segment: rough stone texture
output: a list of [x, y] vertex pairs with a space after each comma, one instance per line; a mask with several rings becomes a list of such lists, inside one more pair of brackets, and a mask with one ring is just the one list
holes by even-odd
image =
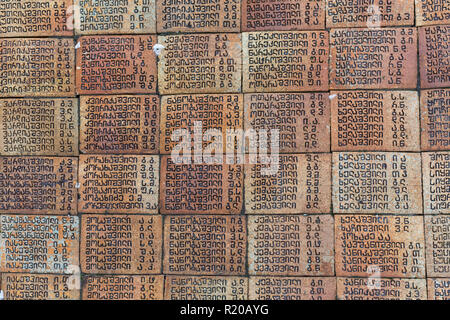
[[450, 300], [450, 278], [443, 278], [439, 279], [435, 278], [428, 278], [427, 280], [428, 294], [428, 300]]
[[425, 229], [426, 251], [427, 273], [427, 277], [450, 277], [450, 216], [439, 215], [437, 216], [425, 216]]
[[427, 25], [446, 24], [450, 23], [450, 0], [438, 0], [440, 1], [432, 0], [415, 0], [416, 16], [416, 25], [419, 26]]
[[422, 146], [421, 144], [422, 151], [429, 151], [450, 150], [450, 89], [433, 89], [431, 90], [421, 90], [420, 104], [421, 108], [421, 128]]
[[434, 153], [422, 153], [423, 179], [423, 187], [424, 209], [425, 214], [450, 214], [450, 152], [438, 152]]

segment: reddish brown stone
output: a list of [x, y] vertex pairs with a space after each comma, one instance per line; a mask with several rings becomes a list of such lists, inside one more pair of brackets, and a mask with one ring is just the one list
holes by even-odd
[[269, 277], [251, 276], [249, 282], [249, 300], [335, 300], [336, 296], [336, 277]]
[[165, 299], [168, 300], [246, 300], [248, 296], [248, 278], [232, 276], [167, 276], [165, 284]]
[[163, 266], [164, 274], [218, 275], [244, 275], [246, 271], [245, 262], [246, 264], [247, 243], [246, 220], [244, 216], [199, 216], [191, 215], [189, 216], [166, 216], [164, 222], [164, 255]]
[[156, 93], [156, 88], [157, 76], [156, 55], [153, 50], [156, 43], [156, 36], [152, 35], [121, 35], [117, 36], [83, 36], [79, 38], [77, 45], [77, 60], [76, 64], [77, 90], [77, 94], [110, 94], [151, 93]]
[[422, 143], [421, 145], [422, 151], [429, 151], [450, 150], [450, 89], [433, 89], [431, 90], [422, 90], [420, 99], [421, 111], [421, 126], [422, 130], [421, 133]]
[[78, 207], [80, 212], [87, 213], [141, 213], [156, 214], [158, 211], [158, 200], [159, 160], [158, 156], [130, 155], [80, 155], [79, 175], [80, 183]]
[[333, 153], [333, 213], [351, 213], [355, 214], [368, 213], [385, 214], [389, 213], [404, 214], [422, 214], [422, 206], [421, 158], [419, 153], [378, 152], [367, 152], [361, 153], [344, 152], [340, 153]]
[[162, 216], [134, 215], [83, 215], [81, 221], [81, 232], [80, 251], [81, 269], [83, 273], [96, 274], [159, 274], [161, 270], [162, 238]]
[[243, 89], [244, 93], [259, 92], [313, 91], [327, 91], [329, 87], [328, 80], [328, 70], [329, 42], [328, 31], [290, 31], [288, 32], [259, 32], [243, 33]]
[[336, 272], [337, 276], [351, 276], [371, 278], [380, 277], [425, 278], [425, 244], [424, 239], [423, 216], [389, 216], [367, 215], [341, 215], [335, 217], [335, 248]]
[[159, 112], [160, 108], [159, 104], [160, 100], [158, 96], [154, 95], [131, 95], [109, 96], [80, 96], [80, 148], [83, 153], [111, 153], [111, 152], [123, 154], [154, 154], [159, 152]]
[[435, 278], [434, 279], [430, 278], [427, 279], [428, 293], [428, 300], [450, 300], [450, 278], [443, 278], [439, 279]]
[[75, 58], [74, 39], [52, 38], [12, 38], [10, 39], [0, 39], [0, 60], [2, 63], [2, 74], [0, 78], [2, 84], [0, 88], [0, 97], [71, 97], [75, 95], [75, 77], [74, 72]]
[[450, 59], [448, 45], [450, 41], [450, 26], [428, 26], [419, 28], [419, 54], [420, 78], [421, 88], [429, 88], [450, 87]]
[[414, 91], [364, 91], [339, 91], [331, 92], [331, 117], [332, 151], [413, 151], [420, 152], [420, 130], [418, 94]]
[[247, 164], [245, 167], [245, 205], [247, 214], [289, 214], [312, 213], [329, 213], [331, 205], [331, 154], [288, 154], [279, 156], [279, 162], [278, 171], [272, 175], [264, 175], [262, 170], [268, 165], [254, 164]]
[[0, 230], [1, 234], [0, 245], [0, 272], [55, 273], [71, 273], [79, 264], [79, 221], [78, 217], [68, 216], [52, 216], [36, 215], [32, 216], [22, 215], [0, 215]]
[[425, 214], [450, 214], [450, 152], [438, 152], [434, 153], [422, 153], [423, 179], [423, 187], [424, 209]]
[[164, 275], [101, 275], [99, 276], [85, 276], [83, 279], [83, 288], [82, 292], [83, 300], [163, 300], [164, 279]]
[[288, 0], [276, 0], [268, 2], [261, 0], [243, 0], [242, 9], [242, 31], [263, 31], [302, 30], [325, 29], [325, 0], [306, 0], [302, 1]]
[[425, 229], [426, 251], [427, 273], [427, 277], [450, 277], [450, 216], [441, 215], [435, 216], [428, 216], [428, 215], [424, 217], [425, 219]]
[[245, 94], [244, 99], [244, 108], [245, 112], [244, 119], [245, 130], [253, 129], [257, 131], [279, 129], [279, 153], [286, 153], [313, 152], [330, 152], [330, 105], [328, 97], [328, 93], [260, 93], [258, 94]]
[[329, 215], [304, 216], [296, 215], [268, 215], [264, 216], [248, 216], [248, 260], [249, 275], [278, 275], [301, 276], [334, 276], [334, 235], [333, 231], [334, 225], [333, 217]]
[[417, 85], [417, 33], [416, 28], [374, 28], [360, 29], [333, 29], [330, 34], [331, 63], [330, 68], [330, 89], [415, 89]]
[[368, 278], [337, 278], [337, 294], [339, 300], [427, 300], [426, 279], [407, 279], [395, 278], [391, 279], [372, 276]]
[[442, 24], [446, 24], [450, 23], [450, 0], [415, 0], [416, 16], [416, 22], [417, 26], [430, 25]]

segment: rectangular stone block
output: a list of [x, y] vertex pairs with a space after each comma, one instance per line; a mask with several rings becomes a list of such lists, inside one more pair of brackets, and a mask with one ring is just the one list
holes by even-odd
[[428, 278], [427, 280], [428, 294], [428, 300], [450, 300], [450, 278], [446, 278], [436, 279]]
[[279, 156], [279, 161], [278, 170], [275, 174], [269, 175], [264, 175], [264, 169], [267, 169], [267, 165], [257, 164], [249, 164], [245, 165], [245, 206], [247, 214], [289, 214], [312, 213], [331, 213], [331, 154], [323, 154], [288, 154]]
[[327, 0], [327, 28], [341, 28], [352, 27], [375, 28], [391, 26], [395, 26], [414, 25], [414, 19], [415, 15], [414, 10], [414, 0], [400, 0], [392, 1], [388, 0], [368, 1], [351, 1]]
[[[279, 153], [286, 153], [315, 152], [330, 152], [330, 106], [328, 93], [257, 93], [257, 94], [244, 94], [244, 122], [245, 130], [253, 129], [259, 132], [266, 129], [270, 134], [270, 130], [276, 129], [279, 130]], [[258, 144], [250, 144], [248, 150], [254, 148], [258, 148]], [[268, 142], [271, 139], [269, 134]]]
[[444, 24], [448, 24], [450, 21], [450, 0], [415, 0], [416, 16], [416, 22], [417, 26], [429, 25]]
[[433, 89], [431, 90], [422, 90], [420, 99], [421, 111], [421, 125], [422, 151], [429, 151], [450, 150], [450, 89]]
[[83, 153], [98, 153], [100, 154], [113, 152], [123, 154], [155, 154], [159, 153], [159, 125], [160, 98], [156, 95], [118, 95], [106, 96], [80, 96], [80, 148]]
[[379, 152], [344, 152], [340, 153], [333, 153], [333, 213], [374, 214], [385, 214], [389, 213], [402, 214], [422, 214], [421, 157], [419, 153]]
[[438, 152], [434, 153], [422, 153], [423, 179], [423, 188], [424, 210], [424, 214], [450, 214], [450, 152]]
[[[203, 94], [201, 95], [188, 95], [162, 96], [161, 115], [161, 144], [160, 149], [162, 154], [171, 154], [175, 146], [182, 144], [183, 140], [177, 142], [172, 136], [178, 130], [187, 130], [190, 142], [186, 140], [195, 154], [199, 154], [205, 151], [215, 151], [219, 153], [225, 153], [228, 148], [236, 148], [232, 144], [227, 142], [227, 130], [243, 130], [243, 95], [239, 94]], [[219, 139], [215, 136], [208, 136], [212, 129], [217, 130], [221, 133], [223, 139]], [[195, 134], [200, 134], [197, 139]]]
[[264, 277], [260, 276], [251, 276], [249, 282], [249, 300], [336, 300], [336, 277], [278, 277], [268, 276]]
[[380, 277], [425, 278], [425, 260], [424, 223], [423, 216], [385, 216], [363, 215], [344, 215], [335, 217], [335, 244], [336, 276], [364, 277], [369, 278]]
[[425, 215], [425, 232], [426, 248], [427, 276], [440, 278], [445, 277], [450, 277], [450, 216], [439, 215], [435, 216]]
[[159, 52], [158, 77], [159, 92], [164, 95], [168, 94], [195, 93], [229, 93], [241, 91], [241, 35], [230, 33], [218, 33], [216, 34], [193, 34], [158, 36], [158, 43], [162, 46]]
[[147, 34], [156, 33], [156, 17], [155, 0], [114, 1], [80, 0], [74, 0], [75, 6], [78, 6], [76, 10], [79, 22], [75, 24], [75, 31], [77, 35], [98, 34], [140, 34], [145, 33]]
[[157, 66], [156, 55], [153, 50], [157, 40], [156, 35], [120, 35], [118, 36], [83, 36], [78, 39], [77, 48], [76, 76], [77, 80], [77, 93], [86, 95], [91, 94], [111, 94], [156, 93], [157, 73]]
[[48, 273], [55, 273], [59, 274], [70, 273], [79, 265], [79, 221], [78, 217], [68, 216], [49, 216], [37, 215], [33, 216], [21, 215], [0, 215], [0, 230], [1, 234], [0, 243], [0, 272]]
[[331, 117], [332, 151], [413, 151], [420, 152], [420, 124], [419, 101], [417, 92], [413, 91], [337, 91], [331, 92]]
[[83, 273], [94, 274], [161, 274], [162, 237], [162, 216], [135, 215], [82, 215], [81, 222], [81, 232], [80, 251], [81, 269]]
[[417, 28], [372, 28], [358, 29], [332, 29], [330, 35], [331, 64], [330, 69], [330, 89], [415, 89], [417, 85]]
[[217, 216], [212, 215], [204, 216], [199, 216], [192, 215], [188, 216], [167, 216], [164, 220], [164, 248], [163, 274], [217, 275], [244, 275], [246, 272], [246, 263], [247, 241], [246, 219], [242, 216]]
[[83, 285], [82, 296], [83, 300], [163, 300], [164, 279], [164, 275], [97, 275], [95, 276], [85, 276], [83, 279]]
[[411, 279], [391, 278], [393, 279], [376, 277], [368, 278], [345, 278], [337, 277], [337, 294], [339, 300], [427, 300], [426, 279]]
[[0, 157], [0, 213], [39, 214], [51, 214], [64, 215], [77, 213], [77, 192], [76, 188], [77, 180], [77, 165], [78, 159], [73, 157]]
[[241, 18], [241, 0], [220, 0], [212, 2], [196, 1], [190, 1], [156, 0], [157, 8], [157, 25], [158, 33], [177, 32], [187, 33], [206, 32], [240, 32]]
[[165, 299], [168, 300], [248, 300], [248, 278], [232, 276], [166, 276], [165, 289]]
[[52, 38], [12, 38], [10, 39], [0, 39], [0, 62], [2, 66], [2, 71], [0, 74], [1, 87], [0, 88], [0, 97], [73, 97], [75, 94], [75, 63], [74, 59], [75, 55], [74, 43], [74, 39]]
[[258, 92], [326, 91], [329, 89], [328, 78], [329, 41], [328, 31], [290, 31], [288, 32], [257, 32], [243, 33], [243, 92], [247, 93]]
[[80, 181], [80, 187], [79, 191], [80, 197], [78, 204], [79, 212], [86, 213], [124, 213], [128, 214], [137, 213], [155, 214], [158, 212], [159, 170], [159, 156], [131, 155], [80, 155], [79, 177]]
[[449, 47], [448, 49], [450, 38], [450, 25], [446, 26], [429, 26], [419, 28], [419, 54], [420, 78], [421, 88], [429, 88], [450, 87], [450, 64]]
[[242, 11], [242, 31], [271, 31], [310, 30], [325, 29], [325, 0], [307, 0], [303, 1], [285, 0], [276, 0], [268, 2], [261, 0], [243, 0]]
[[334, 221], [331, 215], [302, 216], [298, 215], [266, 215], [264, 216], [248, 216], [248, 266], [250, 275], [275, 275], [298, 276], [334, 276]]

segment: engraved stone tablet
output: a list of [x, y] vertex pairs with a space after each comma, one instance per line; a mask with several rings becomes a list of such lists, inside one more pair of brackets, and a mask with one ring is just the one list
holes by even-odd
[[450, 216], [444, 215], [431, 216], [425, 215], [425, 233], [426, 247], [427, 269], [427, 277], [450, 277]]
[[330, 34], [331, 63], [330, 68], [330, 89], [415, 89], [417, 85], [417, 33], [416, 28], [370, 28], [368, 29], [333, 29]]
[[5, 300], [80, 300], [80, 289], [76, 289], [74, 283], [80, 283], [80, 275], [62, 275], [40, 274], [16, 273], [4, 273], [0, 276], [2, 277], [1, 286]]
[[416, 16], [416, 24], [419, 26], [427, 25], [446, 24], [450, 23], [450, 0], [415, 0]]
[[331, 109], [332, 151], [420, 151], [420, 127], [418, 94], [414, 91], [340, 91], [331, 92]]
[[247, 93], [252, 92], [278, 92], [301, 91], [328, 91], [328, 77], [329, 39], [328, 31], [295, 31], [293, 32], [257, 32], [243, 33], [243, 91]]
[[245, 166], [245, 205], [247, 214], [271, 214], [316, 213], [329, 213], [331, 209], [331, 154], [288, 154], [279, 156], [279, 163], [278, 170], [275, 174], [269, 175], [264, 175], [263, 169], [267, 168], [268, 165], [257, 164]]
[[228, 0], [206, 1], [196, 0], [192, 1], [184, 0], [156, 0], [157, 8], [157, 25], [158, 33], [173, 32], [195, 33], [196, 32], [240, 32], [241, 6], [241, 0]]
[[78, 6], [77, 10], [79, 22], [75, 24], [75, 30], [77, 34], [120, 34], [125, 33], [129, 34], [152, 33], [156, 33], [156, 23], [155, 0], [136, 0], [130, 1], [126, 0], [108, 1], [86, 0], [74, 0], [74, 4]]
[[422, 214], [421, 159], [420, 154], [416, 153], [371, 152], [357, 153], [333, 153], [333, 213], [352, 213], [357, 214], [368, 213]]
[[257, 94], [245, 94], [244, 99], [245, 121], [244, 119], [245, 130], [253, 129], [259, 132], [266, 129], [270, 134], [270, 130], [279, 129], [279, 153], [319, 152], [330, 152], [330, 106], [328, 93], [266, 93], [268, 94], [261, 93]]
[[82, 215], [80, 251], [81, 269], [83, 273], [106, 274], [159, 274], [161, 270], [162, 234], [162, 216], [136, 215]]
[[242, 31], [251, 31], [300, 30], [325, 29], [325, 0], [307, 0], [303, 1], [287, 0], [275, 0], [271, 1], [257, 0], [243, 0], [242, 9]]
[[10, 39], [0, 39], [0, 61], [1, 65], [0, 82], [0, 97], [40, 97], [44, 96], [61, 97], [70, 97], [75, 95], [74, 56], [74, 43], [73, 39], [39, 38], [12, 38]]
[[302, 216], [298, 215], [266, 215], [264, 216], [248, 216], [248, 262], [250, 275], [278, 275], [301, 276], [305, 275], [312, 276], [334, 276], [334, 221], [331, 215]]
[[421, 123], [422, 151], [446, 150], [450, 150], [450, 89], [436, 89], [432, 90], [422, 90], [421, 93], [420, 103], [421, 109]]
[[55, 214], [77, 214], [77, 192], [76, 188], [77, 178], [77, 158], [61, 157], [0, 157], [0, 213]]
[[428, 152], [422, 153], [423, 179], [423, 188], [424, 210], [425, 214], [435, 214], [439, 213], [450, 214], [450, 152]]
[[248, 278], [232, 276], [166, 276], [165, 289], [165, 299], [168, 300], [246, 300], [248, 296]]
[[385, 277], [425, 278], [425, 251], [423, 217], [419, 216], [384, 216], [362, 215], [342, 215], [335, 217], [335, 234], [336, 272], [337, 276], [357, 276], [370, 278]]
[[158, 44], [163, 46], [160, 52], [158, 67], [158, 77], [159, 91], [161, 94], [198, 93], [218, 93], [237, 92], [241, 91], [241, 34], [223, 33], [219, 34], [193, 34], [158, 36]]
[[80, 196], [79, 203], [79, 211], [85, 213], [144, 213], [155, 214], [158, 210], [158, 200], [159, 160], [158, 156], [128, 155], [80, 155], [80, 166], [79, 171], [80, 187], [79, 192]]
[[101, 275], [99, 276], [84, 276], [82, 298], [84, 300], [163, 300], [164, 276], [162, 275]]
[[156, 36], [148, 35], [144, 36], [132, 35], [124, 35], [120, 36], [84, 36], [79, 38], [77, 46], [77, 63], [76, 61], [77, 90], [78, 94], [106, 94], [155, 93], [157, 76], [156, 65], [156, 55], [153, 51], [153, 47], [156, 43]]
[[450, 300], [450, 278], [443, 278], [439, 279], [435, 278], [428, 278], [427, 280], [428, 294], [428, 300]]
[[336, 277], [273, 277], [251, 276], [249, 282], [249, 300], [336, 300]]
[[218, 275], [243, 275], [246, 271], [247, 235], [246, 228], [246, 219], [242, 216], [219, 216], [215, 215], [205, 216], [192, 215], [188, 216], [166, 216], [164, 222], [164, 255], [163, 266], [164, 274]]
[[0, 243], [0, 272], [7, 272], [51, 273], [63, 274], [73, 272], [73, 268], [79, 266], [79, 221], [78, 217], [66, 216], [45, 216], [41, 215], [37, 216], [23, 215], [0, 215], [0, 230], [1, 234]]
[[80, 148], [83, 153], [109, 153], [134, 154], [154, 154], [159, 152], [159, 97], [155, 95], [120, 95], [104, 96], [80, 96]]

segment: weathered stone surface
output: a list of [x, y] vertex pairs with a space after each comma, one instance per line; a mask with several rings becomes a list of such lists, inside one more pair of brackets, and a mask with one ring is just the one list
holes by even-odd
[[422, 153], [423, 179], [423, 187], [424, 209], [425, 214], [450, 214], [450, 152], [435, 152], [431, 153]]
[[420, 152], [420, 127], [418, 94], [414, 91], [339, 91], [331, 92], [331, 117], [332, 151], [413, 151]]
[[449, 48], [448, 48], [450, 40], [450, 25], [445, 26], [429, 26], [419, 28], [419, 54], [420, 78], [421, 88], [429, 88], [450, 87], [450, 63]]
[[341, 215], [335, 217], [335, 244], [336, 276], [352, 276], [372, 278], [380, 277], [425, 278], [425, 260], [424, 223], [423, 216], [386, 216], [364, 215]]
[[367, 1], [350, 1], [326, 0], [327, 4], [327, 28], [363, 27], [375, 28], [391, 26], [414, 25], [414, 0], [397, 0], [393, 1], [389, 0]]
[[249, 164], [245, 165], [245, 206], [247, 214], [289, 214], [312, 213], [329, 213], [331, 209], [331, 154], [292, 154], [280, 155], [278, 170], [275, 174], [265, 176], [263, 170], [268, 165], [254, 164]]
[[422, 90], [420, 99], [421, 111], [421, 124], [422, 132], [421, 130], [422, 143], [421, 145], [422, 151], [429, 151], [450, 150], [450, 89], [433, 89], [431, 90]]
[[435, 278], [428, 278], [427, 280], [428, 294], [428, 300], [450, 300], [450, 278], [443, 278], [439, 279]]
[[264, 216], [248, 216], [248, 253], [249, 275], [256, 275], [325, 276], [334, 276], [334, 221], [331, 215], [302, 216], [298, 215], [266, 215]]
[[156, 95], [116, 95], [112, 96], [80, 96], [80, 148], [83, 153], [111, 153], [111, 152], [123, 154], [154, 154], [159, 152], [159, 122], [160, 98]]
[[324, 91], [328, 91], [328, 68], [329, 42], [328, 31], [287, 31], [285, 32], [255, 32], [243, 33], [243, 92], [247, 93], [256, 92]]
[[264, 277], [260, 276], [251, 276], [249, 280], [249, 300], [336, 300], [336, 277], [274, 277], [268, 276]]
[[157, 76], [156, 55], [153, 50], [157, 40], [155, 35], [120, 35], [118, 36], [83, 36], [78, 39], [77, 48], [77, 60], [76, 64], [77, 90], [77, 94], [109, 94], [156, 93]]
[[136, 215], [83, 215], [81, 221], [81, 232], [80, 251], [81, 269], [83, 273], [96, 274], [161, 274], [162, 237], [162, 216]]
[[158, 33], [173, 32], [195, 33], [198, 32], [240, 32], [241, 16], [241, 0], [220, 0], [212, 2], [179, 0], [181, 1], [163, 0], [156, 0], [157, 8], [157, 25]]
[[417, 85], [417, 28], [397, 28], [353, 29], [333, 29], [330, 34], [331, 63], [330, 68], [330, 89], [415, 89]]
[[242, 216], [217, 216], [219, 215], [199, 216], [192, 215], [188, 216], [167, 216], [164, 220], [164, 247], [163, 274], [218, 275], [244, 275], [246, 271], [247, 235], [246, 226], [246, 218]]
[[[161, 113], [161, 144], [160, 149], [162, 154], [169, 154], [173, 151], [174, 147], [181, 143], [173, 140], [172, 136], [176, 130], [187, 130], [190, 136], [192, 151], [196, 154], [209, 150], [213, 152], [225, 153], [227, 148], [227, 130], [243, 130], [243, 96], [240, 94], [203, 94], [199, 95], [188, 95], [162, 96]], [[219, 130], [224, 138], [219, 141], [214, 137], [207, 138], [212, 129]], [[194, 135], [201, 133], [200, 139], [204, 138], [198, 142]], [[196, 123], [201, 125], [196, 128]], [[201, 130], [201, 132], [194, 132], [197, 130]], [[230, 143], [230, 148], [234, 147]]]
[[74, 56], [75, 58], [74, 39], [52, 38], [12, 38], [10, 39], [0, 39], [0, 61], [2, 65], [0, 97], [71, 97], [75, 95], [75, 74], [74, 69], [75, 65]]
[[159, 167], [159, 156], [131, 155], [80, 155], [79, 174], [80, 187], [79, 191], [80, 197], [78, 204], [79, 212], [88, 213], [141, 213], [156, 214], [158, 211]]
[[415, 0], [416, 16], [416, 22], [417, 26], [429, 25], [444, 24], [448, 24], [450, 21], [450, 0]]
[[156, 33], [156, 17], [155, 0], [112, 1], [105, 2], [94, 0], [74, 0], [74, 3], [77, 8], [77, 17], [79, 17], [79, 22], [75, 24], [75, 30], [76, 34], [127, 34]]
[[[245, 130], [253, 129], [257, 131], [264, 130], [269, 131], [275, 129], [279, 129], [279, 153], [286, 153], [313, 152], [330, 152], [330, 106], [328, 93], [260, 93], [256, 94], [244, 94], [244, 122]], [[253, 145], [249, 145], [248, 151], [253, 147], [258, 148], [257, 144]], [[270, 134], [268, 140], [270, 142]]]
[[77, 214], [77, 192], [76, 188], [77, 178], [77, 158], [69, 157], [0, 157], [0, 213], [53, 214]]
[[343, 152], [341, 153], [333, 153], [333, 213], [351, 213], [355, 214], [368, 213], [384, 214], [388, 213], [405, 214], [422, 214], [422, 202], [421, 161], [420, 153], [378, 152]]
[[17, 215], [0, 215], [0, 272], [52, 273], [72, 273], [75, 267], [79, 266], [79, 221], [78, 217], [68, 216], [45, 216], [41, 215], [37, 216]]
[[83, 280], [82, 300], [163, 300], [164, 279], [164, 275], [101, 275], [99, 276], [85, 276]]
[[427, 215], [424, 217], [425, 221], [425, 229], [426, 251], [427, 273], [427, 277], [450, 277], [450, 216], [439, 215], [437, 216], [429, 216]]
[[325, 0], [307, 0], [303, 1], [285, 0], [274, 0], [269, 2], [262, 0], [243, 0], [242, 9], [242, 31], [263, 31], [302, 30], [325, 29]]
[[247, 300], [248, 296], [248, 278], [232, 276], [166, 276], [165, 287], [165, 299], [168, 300]]
[[368, 278], [337, 278], [337, 294], [339, 300], [427, 300], [426, 279], [407, 279], [395, 278], [391, 279], [372, 276]]

